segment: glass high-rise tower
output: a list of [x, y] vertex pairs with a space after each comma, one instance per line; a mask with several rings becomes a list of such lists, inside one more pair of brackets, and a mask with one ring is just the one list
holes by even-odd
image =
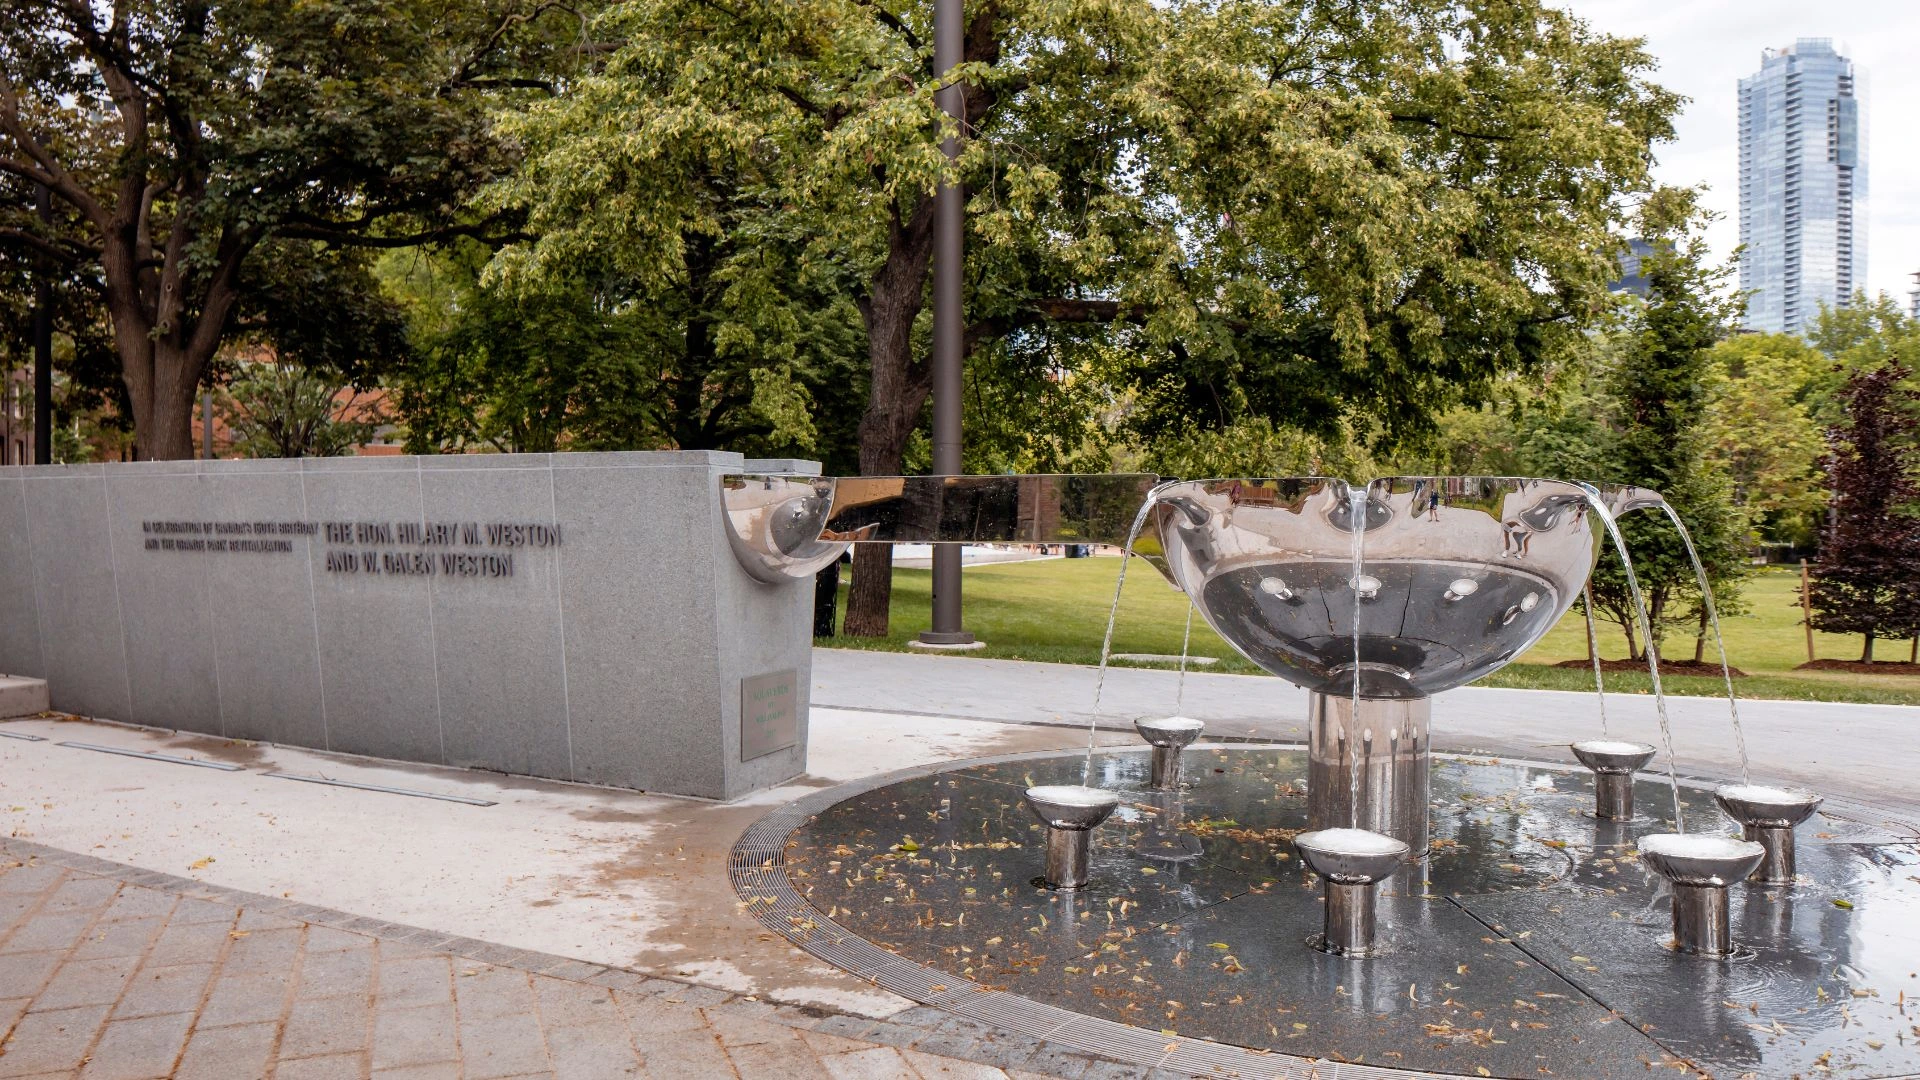
[[1740, 289], [1749, 295], [1743, 325], [1752, 330], [1796, 333], [1812, 325], [1822, 305], [1846, 308], [1856, 288], [1864, 288], [1866, 267], [1865, 208], [1867, 167], [1854, 64], [1835, 50], [1830, 39], [1806, 38], [1785, 49], [1764, 51], [1761, 70], [1739, 82], [1740, 168]]

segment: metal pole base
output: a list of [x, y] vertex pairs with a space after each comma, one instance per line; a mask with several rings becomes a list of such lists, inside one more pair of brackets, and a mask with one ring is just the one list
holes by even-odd
[[1595, 773], [1595, 816], [1602, 820], [1623, 822], [1632, 820], [1634, 813], [1634, 776], [1630, 773]]
[[1151, 770], [1151, 786], [1155, 791], [1174, 792], [1179, 790], [1183, 778], [1182, 757], [1182, 748], [1167, 746], [1155, 746], [1152, 751]]
[[[1430, 764], [1430, 699], [1359, 699], [1357, 717], [1351, 696], [1309, 693], [1309, 736], [1308, 813], [1310, 829], [1356, 828], [1391, 836], [1407, 844], [1416, 860], [1425, 857], [1428, 848]], [[1359, 756], [1359, 813], [1354, 814], [1354, 754]]]
[[1749, 883], [1760, 885], [1791, 885], [1796, 877], [1796, 851], [1793, 827], [1780, 827], [1748, 823], [1743, 830], [1745, 838], [1761, 845], [1765, 854], [1760, 864], [1747, 879]]
[[1730, 930], [1728, 887], [1721, 885], [1693, 885], [1674, 882], [1672, 888], [1672, 916], [1675, 948], [1680, 952], [1714, 958], [1729, 956], [1732, 951]]
[[1086, 886], [1089, 880], [1090, 830], [1048, 827], [1045, 854], [1045, 877], [1049, 886], [1057, 890], [1075, 890]]
[[1328, 877], [1325, 881], [1324, 932], [1318, 948], [1333, 955], [1361, 958], [1373, 955], [1378, 951], [1375, 941], [1377, 928], [1374, 883], [1340, 882]]

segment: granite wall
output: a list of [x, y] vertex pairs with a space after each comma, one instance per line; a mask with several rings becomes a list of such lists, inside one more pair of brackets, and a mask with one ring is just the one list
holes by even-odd
[[161, 728], [727, 800], [805, 771], [811, 589], [757, 583], [738, 567], [723, 536], [717, 477], [734, 471], [818, 471], [808, 463], [748, 462], [718, 451], [142, 463], [0, 468], [0, 671], [47, 678], [54, 709]]

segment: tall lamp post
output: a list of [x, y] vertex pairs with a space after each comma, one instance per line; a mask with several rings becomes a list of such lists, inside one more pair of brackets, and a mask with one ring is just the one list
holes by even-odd
[[[951, 476], [963, 472], [961, 446], [964, 343], [963, 283], [964, 195], [957, 183], [944, 182], [936, 189], [934, 223], [932, 382], [932, 473]], [[977, 642], [962, 628], [962, 550], [959, 545], [935, 544], [932, 557], [932, 627], [918, 636], [918, 645], [963, 649]], [[934, 0], [934, 66], [939, 78], [948, 79], [951, 70], [963, 61], [963, 0]], [[957, 81], [948, 80], [937, 92], [937, 103], [959, 126], [964, 123], [963, 89]], [[957, 133], [944, 139], [941, 149], [950, 162], [957, 161], [961, 147]]]
[[[51, 280], [54, 270], [50, 260], [43, 255], [39, 261], [35, 294], [34, 341], [35, 364], [34, 385], [34, 464], [45, 465], [52, 464], [52, 295]], [[36, 209], [41, 223], [51, 226], [52, 214], [49, 189], [44, 185], [36, 185]]]

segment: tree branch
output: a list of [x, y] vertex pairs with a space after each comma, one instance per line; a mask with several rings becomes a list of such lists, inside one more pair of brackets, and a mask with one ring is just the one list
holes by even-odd
[[275, 230], [277, 234], [287, 238], [313, 240], [345, 247], [360, 247], [374, 249], [404, 248], [460, 237], [469, 237], [488, 243], [512, 243], [537, 239], [531, 234], [521, 232], [493, 233], [488, 231], [488, 223], [461, 224], [396, 236], [373, 236], [319, 222], [285, 225]]
[[[528, 13], [512, 12], [506, 14], [482, 44], [460, 64], [446, 82], [443, 89], [490, 85], [519, 85], [533, 80], [474, 80], [473, 73], [514, 27], [534, 21], [549, 10], [562, 10], [572, 15], [585, 26], [585, 21], [571, 4], [561, 0], [545, 0]], [[541, 84], [531, 88], [542, 88], [551, 93], [553, 89], [550, 84]]]
[[1455, 127], [1436, 118], [1427, 116], [1396, 114], [1389, 114], [1389, 118], [1394, 122], [1419, 124], [1466, 138], [1486, 141], [1503, 142], [1514, 142], [1514, 136], [1471, 131]]
[[901, 19], [872, 0], [859, 0], [862, 6], [867, 8], [873, 15], [875, 19], [900, 34], [908, 47], [917, 52], [923, 49], [923, 42]]

